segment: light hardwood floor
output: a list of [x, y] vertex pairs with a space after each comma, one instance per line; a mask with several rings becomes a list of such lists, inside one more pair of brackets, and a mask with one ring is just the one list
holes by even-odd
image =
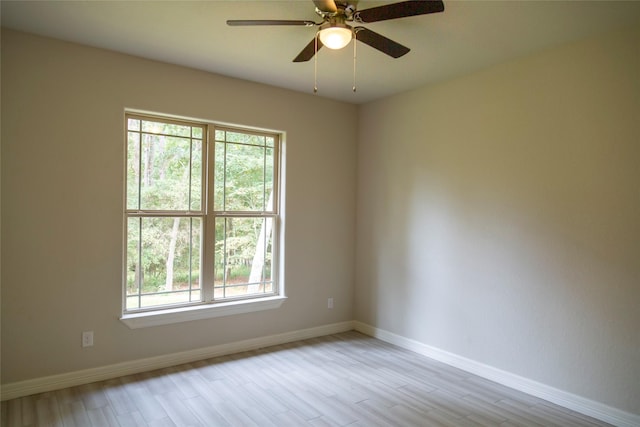
[[481, 378], [356, 332], [338, 334], [211, 359], [164, 369], [16, 399], [2, 402], [2, 426], [246, 426], [569, 426], [603, 426], [607, 424]]

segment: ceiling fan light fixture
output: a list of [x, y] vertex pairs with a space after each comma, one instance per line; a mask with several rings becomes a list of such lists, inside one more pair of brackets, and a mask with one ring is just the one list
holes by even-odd
[[343, 48], [349, 44], [353, 36], [352, 29], [348, 25], [339, 23], [335, 23], [331, 24], [326, 24], [322, 26], [319, 32], [319, 37], [322, 44], [328, 48], [337, 50]]

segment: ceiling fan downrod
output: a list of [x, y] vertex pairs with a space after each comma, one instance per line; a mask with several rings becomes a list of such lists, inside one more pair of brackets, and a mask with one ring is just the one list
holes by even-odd
[[357, 31], [354, 31], [353, 34], [354, 41], [353, 46], [353, 85], [352, 89], [355, 94], [356, 90], [356, 68], [357, 48]]
[[315, 43], [314, 66], [314, 94], [317, 94], [318, 90], [317, 83], [317, 64], [318, 54], [317, 56], [318, 50], [318, 42], [319, 32], [316, 32], [315, 39], [314, 37]]

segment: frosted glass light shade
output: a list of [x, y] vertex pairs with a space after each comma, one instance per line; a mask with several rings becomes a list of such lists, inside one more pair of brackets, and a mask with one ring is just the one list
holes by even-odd
[[323, 45], [331, 49], [341, 49], [345, 47], [351, 41], [352, 37], [352, 30], [345, 26], [331, 26], [320, 30], [319, 35], [320, 40]]

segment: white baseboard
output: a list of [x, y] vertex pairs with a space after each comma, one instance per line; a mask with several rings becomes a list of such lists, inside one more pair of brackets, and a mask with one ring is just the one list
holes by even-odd
[[1, 385], [1, 401], [39, 393], [60, 389], [147, 371], [188, 363], [213, 357], [226, 355], [301, 340], [353, 330], [354, 326], [352, 321], [346, 321], [322, 326], [251, 339], [165, 355], [124, 362], [103, 367], [91, 368], [67, 373], [32, 379]]
[[354, 321], [354, 329], [365, 334], [420, 354], [495, 382], [540, 398], [580, 413], [620, 427], [635, 427], [640, 426], [640, 416], [561, 390], [484, 364], [419, 342], [369, 325], [358, 321]]

